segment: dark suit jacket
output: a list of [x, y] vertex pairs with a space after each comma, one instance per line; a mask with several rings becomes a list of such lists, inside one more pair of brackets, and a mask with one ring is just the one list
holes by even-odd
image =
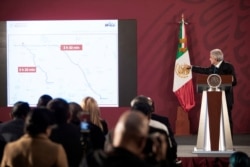
[[81, 136], [80, 131], [80, 127], [78, 127], [75, 125], [74, 124], [62, 123], [63, 124], [59, 124], [57, 128], [53, 130], [50, 136], [50, 139], [53, 141], [62, 145], [66, 153], [68, 161], [70, 167], [78, 167], [80, 163], [82, 156], [83, 152], [80, 140]]
[[173, 139], [176, 144], [174, 137], [174, 133], [171, 127], [168, 117], [166, 117], [153, 113], [152, 112], [151, 119], [152, 119], [160, 122], [165, 125], [168, 129], [170, 137], [173, 138]]
[[[174, 136], [174, 133], [171, 127], [170, 123], [168, 119], [168, 117], [163, 116], [153, 113], [152, 112], [151, 119], [157, 121], [161, 123], [167, 127], [169, 133], [167, 139], [168, 137], [171, 141], [171, 145], [170, 142], [167, 140], [168, 147], [167, 150], [167, 159], [169, 160], [170, 166], [176, 166], [175, 161], [177, 157], [177, 143]], [[160, 130], [150, 126], [149, 133], [153, 133], [158, 131]]]
[[88, 155], [84, 161], [86, 161], [80, 166], [83, 167], [87, 166], [90, 167], [152, 167], [140, 158], [135, 155], [129, 151], [123, 148], [113, 148], [112, 152], [106, 153], [102, 150], [99, 150], [92, 153]]
[[6, 143], [9, 142], [14, 141], [20, 138], [24, 133], [24, 120], [22, 119], [17, 118], [12, 120], [11, 120], [7, 122], [1, 123], [0, 126], [0, 136], [2, 136], [2, 138]]
[[[227, 62], [223, 61], [222, 62], [219, 68], [215, 68], [215, 66], [214, 65], [210, 65], [212, 66], [206, 68], [197, 66], [192, 66], [192, 72], [203, 74], [207, 74], [208, 75], [212, 74], [227, 75], [232, 75], [233, 79], [232, 86], [235, 86], [237, 84], [237, 80], [235, 71], [233, 65]], [[233, 95], [233, 88], [231, 87], [225, 90], [225, 91], [227, 103], [229, 109], [231, 109], [234, 102]]]
[[[89, 151], [88, 152], [92, 150], [102, 149], [104, 148], [105, 138], [104, 132], [99, 128], [101, 127], [99, 127], [94, 124], [90, 122], [87, 123], [89, 123], [89, 127], [90, 131], [87, 135], [83, 136], [88, 140], [87, 144], [88, 146], [88, 150], [85, 151]], [[104, 128], [105, 130], [105, 127]]]
[[5, 122], [1, 123], [0, 126], [0, 160], [2, 159], [3, 151], [4, 148], [7, 143], [14, 141], [20, 138], [24, 133], [24, 120], [20, 118], [15, 118], [15, 119]]

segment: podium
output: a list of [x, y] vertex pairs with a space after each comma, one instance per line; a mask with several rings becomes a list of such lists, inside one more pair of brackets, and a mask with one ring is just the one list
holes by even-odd
[[216, 154], [226, 153], [230, 154], [233, 153], [233, 145], [230, 126], [226, 100], [225, 93], [225, 89], [232, 87], [232, 75], [220, 75], [216, 74], [206, 75], [201, 75], [201, 74], [197, 76], [197, 91], [202, 94], [202, 98], [201, 105], [199, 125], [196, 148], [195, 146], [193, 153], [218, 153]]

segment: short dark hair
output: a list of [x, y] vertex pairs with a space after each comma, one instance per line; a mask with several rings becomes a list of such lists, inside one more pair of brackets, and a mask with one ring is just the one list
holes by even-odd
[[13, 118], [25, 118], [30, 110], [30, 107], [28, 103], [27, 102], [19, 101], [15, 103], [12, 109], [11, 114]]
[[46, 106], [51, 99], [52, 101], [52, 97], [50, 95], [46, 94], [45, 94], [41, 96], [40, 96], [38, 100], [37, 107], [46, 107]]
[[146, 115], [150, 115], [153, 111], [154, 113], [154, 104], [153, 100], [149, 97], [142, 95], [138, 95], [140, 96], [137, 96], [132, 100], [130, 104], [131, 104], [131, 108], [132, 110], [136, 110], [140, 111], [144, 114]]
[[57, 124], [59, 124], [66, 123], [68, 118], [69, 118], [69, 103], [65, 100], [61, 98], [56, 98], [52, 100], [47, 104], [47, 107], [54, 115], [55, 120]]
[[25, 124], [25, 132], [32, 136], [35, 136], [41, 133], [46, 133], [46, 130], [49, 126], [54, 124], [52, 114], [47, 108], [35, 108], [30, 111], [30, 112], [27, 116]]

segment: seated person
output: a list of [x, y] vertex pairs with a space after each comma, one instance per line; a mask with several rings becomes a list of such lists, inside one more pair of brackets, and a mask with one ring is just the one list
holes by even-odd
[[100, 109], [98, 105], [96, 100], [92, 97], [88, 96], [82, 100], [81, 105], [82, 109], [89, 114], [89, 121], [100, 128], [104, 134], [105, 136], [108, 132], [108, 125], [106, 121], [102, 118], [101, 119], [101, 114]]
[[64, 150], [62, 145], [52, 142], [49, 138], [49, 136], [53, 127], [53, 123], [50, 111], [45, 108], [36, 108], [30, 112], [27, 117], [25, 124], [25, 134], [19, 139], [13, 142], [8, 143], [5, 148], [1, 164], [1, 166], [22, 167], [43, 167], [47, 166], [47, 167], [51, 166], [58, 167], [67, 167], [67, 158]]
[[2, 136], [1, 138], [7, 143], [11, 141], [14, 141], [20, 138], [24, 133], [24, 125], [25, 119], [27, 115], [30, 110], [30, 107], [28, 103], [27, 102], [19, 101], [15, 103], [12, 109], [10, 114], [11, 118], [11, 120], [0, 124], [0, 136]]
[[56, 122], [57, 128], [53, 129], [51, 134], [50, 137], [51, 140], [57, 143], [62, 144], [66, 153], [68, 161], [70, 167], [78, 167], [82, 157], [83, 153], [83, 152], [80, 139], [81, 137], [80, 128], [72, 124], [67, 122], [69, 117], [69, 105], [67, 101], [61, 98], [54, 98], [47, 104], [47, 108], [53, 113], [55, 124]]
[[181, 161], [177, 159], [177, 144], [175, 140], [174, 135], [167, 117], [165, 117], [158, 115], [154, 113], [155, 109], [154, 105], [154, 101], [149, 97], [142, 95], [140, 95], [131, 100], [131, 108], [134, 110], [139, 111], [146, 115], [149, 119], [149, 127], [150, 125], [149, 133], [152, 133], [156, 131], [159, 131], [166, 134], [167, 138], [168, 148], [168, 155], [167, 159], [172, 162], [169, 163], [173, 166], [179, 165], [181, 162]]
[[27, 115], [30, 110], [30, 107], [28, 103], [26, 102], [19, 101], [15, 103], [12, 109], [10, 114], [11, 120], [0, 124], [0, 160], [1, 160], [4, 148], [6, 143], [17, 140], [18, 139], [24, 134], [24, 125], [25, 119]]
[[105, 137], [105, 136], [100, 128], [91, 122], [87, 120], [81, 120], [80, 126], [81, 136], [81, 141], [84, 153], [84, 155], [85, 155], [99, 149], [102, 150], [104, 149]]

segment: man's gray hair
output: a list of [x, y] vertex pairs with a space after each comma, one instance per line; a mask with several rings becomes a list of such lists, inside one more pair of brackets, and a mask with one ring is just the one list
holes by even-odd
[[210, 51], [210, 54], [214, 56], [214, 58], [218, 61], [223, 61], [224, 58], [223, 53], [220, 49], [214, 49]]

